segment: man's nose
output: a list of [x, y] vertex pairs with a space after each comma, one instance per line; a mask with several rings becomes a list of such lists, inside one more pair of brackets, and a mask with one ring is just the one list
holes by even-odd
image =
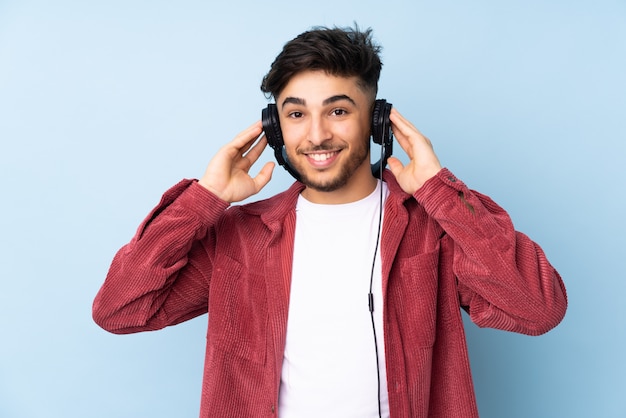
[[316, 146], [320, 145], [329, 139], [331, 136], [328, 124], [322, 117], [312, 117], [309, 127], [308, 140]]

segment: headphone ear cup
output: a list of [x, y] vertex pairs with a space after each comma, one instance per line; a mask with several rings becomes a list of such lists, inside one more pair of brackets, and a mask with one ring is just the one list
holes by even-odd
[[268, 106], [262, 110], [262, 126], [266, 136], [268, 144], [275, 150], [283, 148], [284, 143], [281, 131], [277, 108], [275, 104], [268, 104]]
[[385, 101], [386, 100], [380, 99], [375, 101], [375, 102], [372, 114], [371, 125], [371, 133], [373, 142], [380, 145], [382, 142], [382, 122], [381, 118], [382, 112], [382, 108]]
[[375, 177], [381, 177], [382, 173], [382, 169], [386, 166], [387, 160], [392, 154], [393, 140], [390, 118], [390, 113], [392, 105], [383, 99], [377, 99], [372, 112], [371, 129], [371, 133], [372, 139], [375, 144], [381, 145], [381, 160], [372, 165], [372, 171]]
[[285, 148], [276, 104], [269, 104], [266, 108], [262, 109], [262, 127], [268, 144], [274, 151], [274, 155], [278, 163], [290, 173], [296, 180], [300, 180], [300, 175], [291, 165], [288, 160]]
[[392, 142], [391, 125], [389, 118], [392, 105], [383, 99], [378, 99], [375, 103], [372, 114], [371, 131], [373, 142], [380, 145], [384, 144], [389, 146]]

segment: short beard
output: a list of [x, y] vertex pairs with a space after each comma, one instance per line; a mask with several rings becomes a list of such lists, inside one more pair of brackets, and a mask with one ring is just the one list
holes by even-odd
[[340, 167], [340, 171], [335, 177], [325, 181], [316, 181], [315, 176], [308, 176], [306, 172], [299, 167], [291, 165], [300, 175], [300, 181], [308, 188], [321, 192], [333, 192], [340, 189], [346, 185], [355, 172], [368, 158], [369, 154], [369, 150], [367, 146], [365, 146], [358, 149], [342, 167]]

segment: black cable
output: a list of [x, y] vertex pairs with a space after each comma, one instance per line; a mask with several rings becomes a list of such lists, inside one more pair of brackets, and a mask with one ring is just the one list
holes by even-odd
[[378, 400], [378, 412], [379, 418], [382, 418], [381, 391], [380, 361], [379, 354], [374, 316], [373, 278], [374, 279], [376, 259], [378, 252], [380, 242], [382, 226], [383, 204], [383, 185], [382, 183], [384, 167], [382, 163], [384, 155], [384, 140], [381, 143], [381, 163], [379, 168], [380, 188], [379, 215], [377, 236], [371, 272], [368, 299], [368, 305], [370, 313], [372, 325], [376, 357], [377, 375], [377, 380], [378, 386], [377, 390]]

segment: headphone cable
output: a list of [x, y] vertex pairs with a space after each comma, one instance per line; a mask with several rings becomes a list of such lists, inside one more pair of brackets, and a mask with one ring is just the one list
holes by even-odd
[[368, 304], [372, 325], [375, 349], [377, 373], [377, 385], [378, 407], [378, 414], [379, 418], [382, 418], [381, 391], [380, 358], [379, 354], [376, 329], [374, 315], [373, 279], [374, 279], [376, 260], [380, 243], [382, 227], [383, 205], [383, 174], [384, 166], [383, 162], [384, 154], [384, 141], [381, 141], [381, 161], [379, 169], [380, 187], [379, 214], [377, 235], [376, 239], [376, 243], [372, 265], [370, 280], [368, 299]]

